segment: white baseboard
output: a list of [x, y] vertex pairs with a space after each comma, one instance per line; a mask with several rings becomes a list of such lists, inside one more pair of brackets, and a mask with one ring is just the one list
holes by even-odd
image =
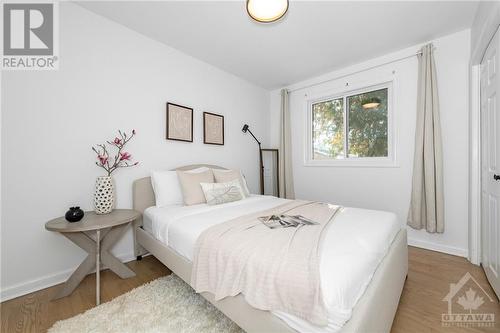
[[[43, 289], [65, 282], [77, 267], [69, 269], [35, 279], [14, 285], [1, 290], [0, 291], [0, 302], [2, 302], [18, 297]], [[128, 253], [115, 256], [123, 262], [128, 262], [136, 259], [133, 253]]]
[[468, 250], [466, 249], [434, 243], [415, 239], [411, 238], [408, 238], [408, 245], [421, 248], [439, 252], [467, 258], [468, 254]]

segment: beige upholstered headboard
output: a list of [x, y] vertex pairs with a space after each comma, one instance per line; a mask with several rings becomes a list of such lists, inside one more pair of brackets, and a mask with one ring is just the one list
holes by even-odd
[[[133, 184], [133, 209], [138, 211], [142, 214], [146, 208], [150, 207], [155, 205], [155, 198], [152, 186], [150, 177], [146, 177], [135, 180]], [[134, 222], [134, 240], [135, 252], [136, 256], [143, 254], [145, 251], [141, 249], [136, 240], [136, 234], [135, 229], [142, 226], [142, 216]], [[214, 169], [227, 169], [222, 167], [214, 165], [203, 164], [199, 164], [195, 165], [190, 165], [179, 167], [172, 170], [181, 170], [183, 171], [195, 169], [201, 167], [206, 167]]]

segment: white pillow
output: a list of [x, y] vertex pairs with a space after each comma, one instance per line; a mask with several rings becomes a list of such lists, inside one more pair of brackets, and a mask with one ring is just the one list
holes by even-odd
[[176, 171], [153, 171], [151, 175], [152, 186], [155, 194], [156, 207], [163, 207], [169, 205], [181, 205], [183, 202], [183, 198], [181, 189], [179, 181], [177, 175]]
[[[153, 189], [155, 196], [156, 207], [160, 208], [169, 205], [183, 205], [183, 196], [181, 188], [176, 171], [153, 171], [151, 174], [151, 181]], [[210, 169], [206, 167], [202, 167], [195, 169], [187, 171], [187, 172], [192, 173], [198, 173], [203, 172]]]
[[202, 189], [206, 199], [207, 205], [215, 205], [237, 201], [241, 200], [245, 197], [242, 189], [240, 183], [240, 179], [236, 179], [231, 181], [223, 183], [199, 183]]

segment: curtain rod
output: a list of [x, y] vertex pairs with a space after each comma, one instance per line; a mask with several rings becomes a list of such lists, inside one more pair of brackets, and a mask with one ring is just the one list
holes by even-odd
[[[360, 73], [366, 71], [380, 67], [389, 64], [400, 61], [417, 56], [422, 54], [422, 51], [419, 51], [414, 54], [400, 58], [396, 59], [380, 64], [372, 66], [371, 67], [360, 70], [346, 74], [333, 78], [319, 82], [307, 85], [293, 89], [288, 91], [290, 93], [300, 90], [312, 87], [333, 81], [340, 79]], [[434, 51], [435, 47], [433, 47]]]

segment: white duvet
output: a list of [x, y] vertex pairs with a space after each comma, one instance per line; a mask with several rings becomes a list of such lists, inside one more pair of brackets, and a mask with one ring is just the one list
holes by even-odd
[[[320, 273], [322, 291], [328, 310], [328, 326], [320, 327], [283, 312], [273, 312], [273, 314], [284, 320], [288, 325], [300, 332], [337, 332], [350, 318], [354, 307], [368, 285], [377, 267], [384, 257], [400, 228], [395, 214], [387, 212], [343, 207], [327, 230], [321, 250]], [[167, 245], [192, 262], [194, 246], [199, 235], [210, 226], [250, 213], [265, 210], [283, 204], [287, 200], [269, 196], [259, 196], [255, 195], [243, 200], [222, 205], [210, 206], [205, 204], [190, 206], [174, 205], [160, 208], [150, 207], [144, 211], [144, 229], [152, 234], [157, 239]]]

